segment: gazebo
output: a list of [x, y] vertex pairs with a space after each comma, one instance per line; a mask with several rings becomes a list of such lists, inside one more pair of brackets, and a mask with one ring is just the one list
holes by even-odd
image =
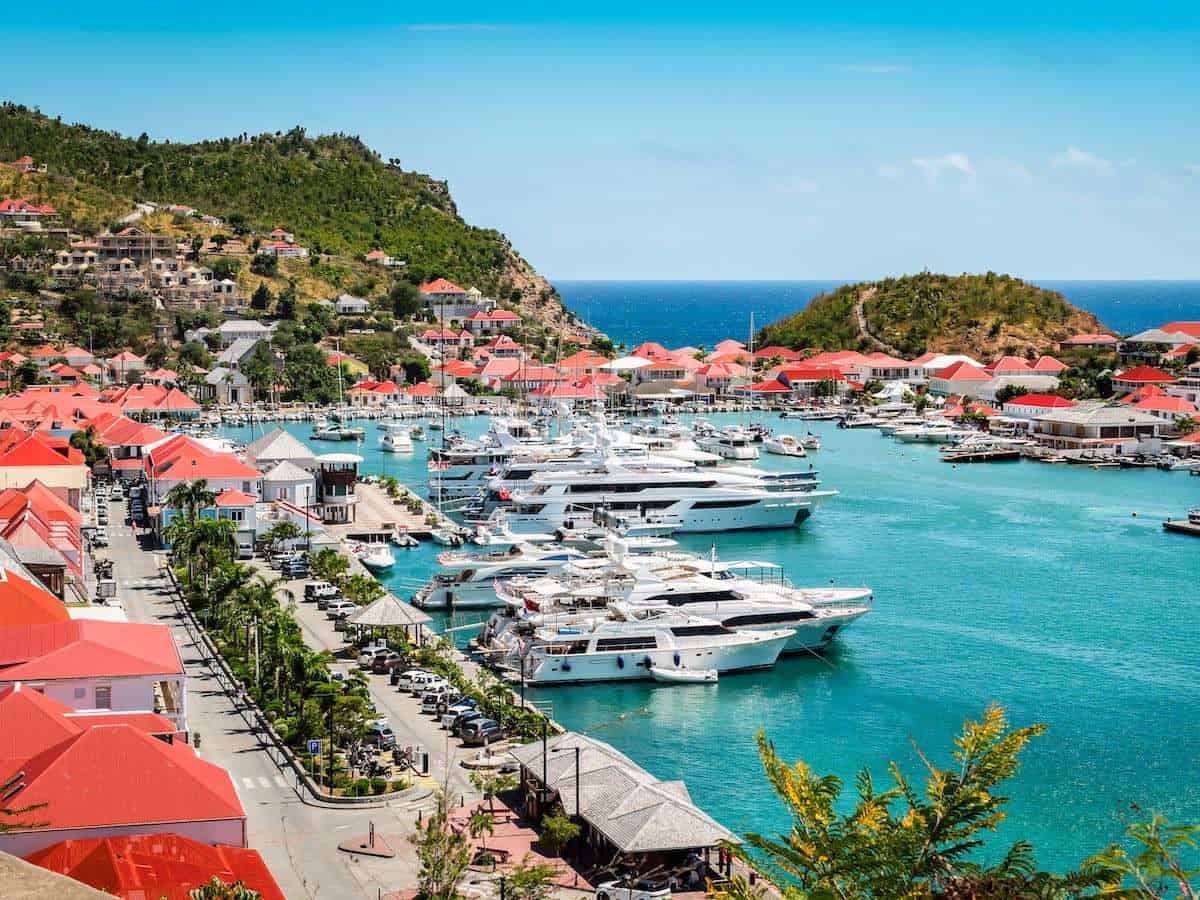
[[358, 610], [347, 618], [348, 624], [356, 628], [372, 631], [401, 628], [413, 639], [420, 643], [422, 635], [422, 626], [431, 621], [431, 617], [419, 609], [402, 601], [390, 592], [369, 605]]

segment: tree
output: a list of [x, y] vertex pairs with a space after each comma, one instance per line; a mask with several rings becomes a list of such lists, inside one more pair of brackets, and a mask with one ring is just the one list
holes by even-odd
[[739, 847], [732, 850], [753, 866], [761, 865], [787, 897], [1019, 897], [1063, 894], [1111, 883], [1112, 872], [1098, 864], [1062, 877], [1036, 871], [1031, 845], [1021, 841], [1012, 845], [995, 866], [985, 867], [976, 859], [986, 832], [993, 831], [1004, 818], [1007, 798], [997, 790], [1017, 771], [1019, 754], [1033, 737], [1043, 734], [1046, 726], [1038, 724], [1011, 730], [1001, 708], [992, 706], [979, 722], [967, 721], [956, 743], [953, 766], [942, 768], [917, 751], [928, 774], [923, 791], [914, 787], [895, 762], [888, 768], [894, 786], [879, 793], [869, 772], [863, 769], [857, 780], [858, 802], [845, 814], [841, 780], [835, 776], [817, 776], [803, 761], [789, 767], [760, 730], [758, 737], [759, 752], [769, 781], [788, 810], [792, 823], [790, 831], [773, 838], [750, 832], [746, 844], [758, 853], [752, 857]]
[[417, 900], [456, 900], [460, 896], [457, 887], [467, 870], [471, 860], [471, 846], [465, 835], [451, 827], [449, 794], [445, 788], [439, 788], [435, 793], [435, 808], [423, 824], [419, 824], [409, 840], [415, 846], [420, 867], [417, 884]]
[[84, 455], [85, 461], [89, 468], [94, 468], [97, 462], [109, 460], [109, 449], [98, 439], [94, 425], [89, 425], [84, 429], [72, 434], [69, 442], [72, 447], [81, 451]]
[[266, 531], [263, 537], [271, 553], [278, 547], [277, 546], [287, 541], [299, 538], [303, 533], [299, 526], [290, 520], [283, 519], [276, 522]]
[[267, 311], [271, 306], [273, 299], [273, 294], [265, 281], [259, 284], [252, 294], [250, 304], [252, 309], [263, 311]]
[[518, 782], [515, 775], [502, 773], [497, 771], [478, 770], [471, 773], [470, 780], [473, 787], [481, 793], [488, 806], [488, 811], [494, 813], [494, 799], [496, 795], [512, 790], [517, 787]]
[[1191, 416], [1177, 416], [1174, 421], [1175, 427], [1181, 435], [1186, 435], [1195, 432], [1200, 426], [1200, 422], [1195, 418]]
[[197, 368], [211, 368], [212, 362], [212, 357], [203, 343], [196, 341], [190, 341], [183, 344], [180, 348], [178, 356], [181, 363], [186, 362]]
[[1018, 397], [1026, 395], [1030, 393], [1030, 388], [1015, 384], [1009, 384], [1002, 387], [995, 392], [995, 401], [998, 405], [1002, 405]]
[[167, 505], [184, 513], [187, 520], [194, 523], [200, 510], [210, 507], [216, 499], [216, 493], [208, 488], [206, 479], [199, 479], [191, 482], [182, 482], [176, 485], [169, 490], [165, 499]]
[[486, 853], [486, 837], [494, 834], [495, 818], [491, 812], [481, 809], [476, 809], [471, 814], [468, 821], [468, 829], [472, 838], [480, 841], [480, 850]]
[[346, 598], [357, 605], [365, 606], [385, 595], [385, 590], [381, 584], [371, 576], [360, 574], [353, 574], [341, 580], [341, 590]]
[[557, 854], [568, 844], [577, 838], [581, 832], [580, 826], [564, 814], [556, 813], [556, 814], [544, 816], [541, 822], [540, 842], [545, 845], [552, 854]]
[[418, 315], [423, 309], [423, 303], [416, 287], [408, 281], [400, 280], [393, 285], [388, 294], [388, 302], [397, 319], [405, 320]]
[[327, 547], [310, 556], [310, 568], [314, 576], [331, 584], [337, 584], [348, 570], [349, 566], [349, 561], [335, 550]]
[[530, 854], [526, 854], [521, 863], [510, 870], [506, 877], [506, 895], [511, 900], [546, 900], [555, 895], [555, 879], [558, 871], [551, 865], [532, 863]]
[[1196, 835], [1200, 833], [1200, 825], [1171, 825], [1161, 815], [1152, 815], [1149, 820], [1130, 823], [1125, 834], [1141, 849], [1134, 855], [1115, 844], [1088, 860], [1084, 868], [1097, 872], [1102, 879], [1116, 877], [1119, 883], [1134, 883], [1133, 891], [1125, 895], [1141, 898], [1159, 898], [1168, 896], [1172, 888], [1177, 889], [1181, 897], [1193, 900], [1198, 894], [1189, 884], [1200, 876], [1200, 868], [1187, 868], [1179, 857], [1182, 850], [1195, 851], [1198, 846]]
[[165, 363], [167, 359], [167, 348], [161, 343], [154, 343], [148, 350], [145, 356], [146, 364], [148, 368], [155, 369], [162, 367]]

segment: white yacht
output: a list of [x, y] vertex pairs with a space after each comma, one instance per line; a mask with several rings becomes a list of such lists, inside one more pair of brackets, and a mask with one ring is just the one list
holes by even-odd
[[629, 470], [610, 462], [600, 471], [537, 473], [526, 488], [513, 492], [507, 515], [514, 528], [537, 531], [556, 530], [574, 516], [601, 508], [616, 514], [624, 512], [669, 516], [680, 520], [679, 533], [711, 532], [792, 527], [806, 520], [823, 500], [836, 495], [837, 491], [818, 491], [816, 478], [796, 478], [787, 473], [756, 474], [720, 469], [668, 473]]
[[617, 605], [608, 618], [565, 626], [539, 628], [533, 633], [521, 659], [526, 681], [541, 685], [653, 679], [652, 669], [715, 671], [721, 674], [772, 667], [793, 632], [786, 628], [749, 632], [737, 632], [709, 619], [688, 615], [677, 611], [633, 610]]
[[764, 440], [764, 447], [769, 454], [798, 457], [805, 457], [807, 453], [802, 441], [791, 435], [785, 434], [769, 437]]
[[714, 620], [738, 631], [756, 631], [786, 628], [794, 631], [782, 653], [820, 652], [848, 627], [871, 610], [872, 591], [868, 588], [795, 588], [779, 582], [758, 582], [739, 574], [749, 567], [765, 565], [757, 562], [711, 563], [716, 568], [705, 571], [708, 561], [691, 558], [673, 562], [661, 556], [631, 561], [581, 577], [577, 572], [588, 564], [566, 566], [559, 576], [513, 579], [497, 590], [506, 607], [491, 616], [479, 640], [495, 652], [512, 652], [519, 637], [544, 624], [568, 624], [605, 615], [614, 605], [622, 604], [632, 609], [675, 609]]
[[751, 435], [740, 429], [731, 428], [711, 434], [700, 436], [696, 441], [697, 446], [701, 449], [720, 456], [725, 459], [736, 460], [751, 460], [758, 459], [760, 454]]
[[442, 552], [437, 558], [442, 570], [413, 597], [413, 605], [424, 608], [483, 608], [494, 607], [502, 602], [497, 595], [497, 587], [516, 577], [541, 577], [557, 571], [569, 562], [585, 559], [587, 554], [579, 550], [559, 546], [545, 547], [524, 544], [514, 546], [506, 550], [482, 554]]
[[903, 442], [912, 443], [931, 443], [940, 444], [953, 442], [971, 434], [969, 430], [959, 428], [948, 422], [932, 422], [923, 425], [902, 427], [893, 432], [892, 436]]
[[406, 426], [397, 424], [382, 424], [383, 428], [383, 434], [380, 441], [381, 449], [386, 452], [397, 453], [411, 453], [414, 449], [412, 440]]

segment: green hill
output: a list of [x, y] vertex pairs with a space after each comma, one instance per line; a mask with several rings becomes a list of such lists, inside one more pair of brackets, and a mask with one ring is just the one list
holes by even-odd
[[350, 257], [378, 248], [408, 262], [406, 277], [416, 282], [440, 275], [516, 304], [549, 324], [565, 315], [554, 289], [518, 254], [501, 232], [469, 226], [458, 214], [445, 182], [400, 168], [399, 160], [385, 160], [355, 137], [337, 134], [310, 138], [301, 127], [288, 132], [185, 143], [151, 141], [145, 134], [136, 139], [78, 124], [68, 124], [20, 105], [0, 104], [0, 161], [28, 154], [49, 167], [48, 175], [28, 179], [23, 188], [58, 206], [71, 226], [91, 233], [131, 210], [134, 200], [187, 205], [261, 233], [284, 226], [319, 254]]
[[949, 275], [925, 273], [847, 285], [815, 298], [802, 310], [765, 327], [756, 338], [760, 346], [776, 344], [799, 348], [882, 350], [911, 357], [926, 351], [960, 352], [988, 358], [999, 353], [1041, 352], [1052, 349], [1056, 342], [1074, 333], [1106, 330], [1096, 317], [1070, 304], [1061, 294], [1034, 286], [1016, 278], [991, 272], [981, 275]]

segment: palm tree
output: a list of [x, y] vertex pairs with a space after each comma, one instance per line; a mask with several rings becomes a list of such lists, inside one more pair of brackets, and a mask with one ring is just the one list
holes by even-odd
[[480, 850], [486, 853], [486, 836], [494, 835], [495, 821], [494, 816], [489, 812], [482, 809], [476, 809], [471, 815], [468, 822], [468, 829], [472, 838], [480, 841]]
[[190, 890], [189, 897], [193, 900], [260, 900], [261, 893], [246, 887], [240, 880], [229, 885], [214, 875], [210, 881], [197, 888]]
[[338, 583], [349, 567], [349, 561], [343, 556], [331, 548], [325, 548], [310, 557], [310, 567], [313, 574], [318, 578], [333, 584]]
[[516, 775], [479, 770], [472, 773], [470, 777], [471, 783], [482, 795], [488, 806], [488, 813], [494, 813], [494, 799], [497, 794], [512, 790], [518, 785]]
[[276, 522], [264, 533], [263, 537], [267, 544], [270, 551], [273, 552], [279, 544], [289, 540], [293, 540], [301, 536], [302, 532], [298, 525], [290, 520], [285, 519]]
[[166, 505], [183, 511], [189, 521], [196, 521], [200, 510], [210, 507], [216, 499], [216, 493], [208, 488], [206, 479], [199, 479], [191, 482], [182, 482], [171, 488], [165, 499]]

